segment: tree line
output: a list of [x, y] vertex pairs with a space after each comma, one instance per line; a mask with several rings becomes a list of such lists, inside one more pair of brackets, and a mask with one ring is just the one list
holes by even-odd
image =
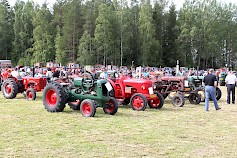
[[0, 0], [0, 59], [11, 59], [15, 65], [32, 65], [37, 62], [44, 62], [53, 61], [65, 65], [69, 62], [75, 62], [85, 65], [105, 64], [122, 65], [135, 65], [171, 67], [175, 66], [178, 59], [181, 66], [193, 67], [198, 66], [203, 69], [212, 67], [215, 68], [226, 66], [231, 67], [236, 67], [237, 51], [237, 7], [233, 4], [220, 3], [215, 0], [186, 0], [182, 7], [177, 10], [175, 4], [169, 4], [167, 0], [155, 0], [151, 2], [150, 0], [57, 0], [53, 6], [53, 8], [49, 8], [46, 3], [40, 6], [31, 1], [26, 2], [18, 0], [15, 5], [11, 7], [7, 0]]

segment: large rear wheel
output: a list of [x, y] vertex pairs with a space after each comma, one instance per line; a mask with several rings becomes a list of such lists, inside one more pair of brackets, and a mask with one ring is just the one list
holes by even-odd
[[88, 117], [94, 117], [94, 116], [96, 112], [96, 107], [94, 103], [91, 99], [86, 99], [82, 101], [80, 106], [80, 110], [83, 116]]
[[18, 92], [18, 87], [16, 82], [12, 79], [6, 79], [2, 84], [2, 88], [1, 86], [2, 92], [3, 94], [6, 99], [12, 99], [16, 97]]
[[111, 97], [109, 101], [103, 108], [103, 109], [106, 114], [115, 115], [113, 114], [117, 113], [118, 107], [118, 103], [116, 99]]
[[50, 83], [44, 88], [43, 95], [43, 103], [45, 107], [46, 110], [50, 112], [62, 112], [64, 110], [66, 101], [66, 94], [62, 87], [61, 86], [57, 84]]
[[136, 93], [131, 97], [130, 102], [131, 105], [133, 110], [142, 111], [144, 111], [146, 109], [147, 103], [148, 102], [147, 99], [143, 94], [139, 93]]

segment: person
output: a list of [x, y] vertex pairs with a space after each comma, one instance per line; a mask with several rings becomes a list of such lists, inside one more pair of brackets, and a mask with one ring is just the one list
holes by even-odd
[[2, 74], [2, 79], [5, 80], [10, 76], [10, 74], [7, 68], [5, 68], [5, 70]]
[[17, 78], [21, 77], [20, 76], [17, 66], [11, 73], [10, 75], [13, 77]]
[[53, 78], [53, 74], [51, 70], [51, 68], [47, 68], [46, 77], [47, 77], [47, 81], [50, 81], [51, 78]]
[[234, 73], [232, 72], [234, 71], [230, 71], [226, 77], [225, 80], [226, 85], [227, 89], [227, 104], [230, 104], [230, 93], [232, 93], [232, 104], [235, 104], [235, 87], [237, 80], [237, 79]]
[[218, 105], [216, 97], [216, 93], [217, 79], [215, 75], [214, 74], [214, 70], [212, 69], [210, 69], [208, 75], [205, 76], [203, 81], [205, 84], [205, 110], [208, 111], [209, 111], [209, 98], [211, 98], [213, 100], [214, 104], [216, 110], [220, 110], [221, 109]]
[[106, 73], [104, 69], [102, 69], [102, 71], [100, 75], [100, 79], [105, 79], [106, 77]]

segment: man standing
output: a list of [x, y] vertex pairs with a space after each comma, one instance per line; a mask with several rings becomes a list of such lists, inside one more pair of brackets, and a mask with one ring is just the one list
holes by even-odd
[[235, 87], [237, 80], [235, 74], [234, 75], [233, 71], [230, 71], [227, 76], [226, 75], [225, 81], [227, 88], [227, 94], [228, 92], [227, 97], [227, 104], [230, 104], [230, 93], [232, 93], [232, 104], [235, 104]]
[[212, 69], [210, 69], [208, 75], [204, 77], [203, 83], [204, 81], [205, 85], [205, 110], [208, 111], [209, 109], [209, 100], [210, 96], [213, 101], [215, 106], [216, 111], [221, 109], [218, 105], [216, 98], [216, 93], [217, 79], [215, 75], [214, 74], [214, 70]]

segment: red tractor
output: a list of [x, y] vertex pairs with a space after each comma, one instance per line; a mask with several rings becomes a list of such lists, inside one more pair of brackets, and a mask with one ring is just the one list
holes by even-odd
[[162, 94], [153, 91], [152, 81], [143, 79], [135, 79], [128, 77], [124, 77], [120, 78], [115, 78], [107, 79], [112, 86], [113, 88], [113, 92], [112, 96], [116, 98], [117, 99], [123, 100], [122, 104], [126, 105], [130, 103], [130, 106], [131, 104], [133, 110], [139, 110], [137, 111], [145, 110], [147, 105], [148, 104], [150, 108], [154, 108], [158, 109], [162, 107], [164, 103], [164, 99], [162, 95]]
[[198, 93], [198, 89], [192, 89], [189, 84], [188, 78], [186, 77], [185, 77], [165, 76], [160, 78], [153, 82], [154, 88], [155, 91], [160, 92], [163, 96], [165, 99], [168, 95], [172, 100], [172, 102], [174, 106], [181, 107], [183, 106], [185, 102], [184, 98], [186, 95], [187, 93], [188, 97], [188, 98], [191, 104], [199, 104], [201, 101], [201, 97]]
[[46, 85], [47, 81], [47, 78], [35, 77], [24, 77], [20, 78], [10, 77], [9, 78], [5, 80], [2, 84], [1, 89], [3, 94], [6, 99], [12, 99], [16, 97], [18, 93], [23, 93], [27, 100], [35, 100], [36, 96], [36, 92], [43, 90]]

